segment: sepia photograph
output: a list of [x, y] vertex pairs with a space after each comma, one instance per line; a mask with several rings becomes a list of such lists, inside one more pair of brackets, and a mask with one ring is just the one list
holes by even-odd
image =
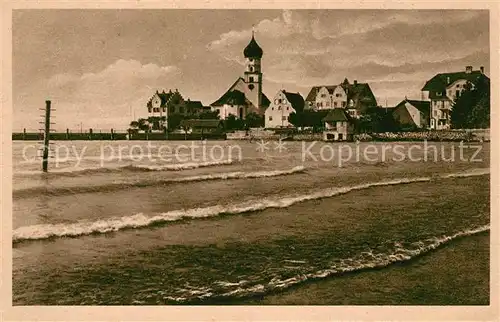
[[279, 306], [372, 306], [490, 306], [490, 295], [490, 122], [491, 88], [490, 35], [490, 11], [486, 9], [249, 9], [155, 8], [137, 9], [12, 9], [12, 110], [11, 114], [12, 158], [12, 216], [2, 218], [12, 222], [12, 277], [12, 306]]

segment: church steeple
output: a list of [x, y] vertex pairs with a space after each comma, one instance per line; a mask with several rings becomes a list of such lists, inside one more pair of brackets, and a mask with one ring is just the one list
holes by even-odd
[[244, 80], [247, 86], [250, 93], [248, 94], [254, 98], [250, 100], [258, 107], [260, 107], [262, 98], [262, 78], [261, 63], [261, 59], [263, 55], [263, 51], [256, 41], [255, 38], [254, 30], [252, 30], [252, 37], [249, 43], [244, 50], [245, 61], [245, 65]]

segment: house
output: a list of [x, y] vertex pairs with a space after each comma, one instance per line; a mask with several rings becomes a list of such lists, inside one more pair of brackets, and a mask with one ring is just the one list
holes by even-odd
[[354, 125], [352, 117], [349, 116], [346, 110], [341, 108], [332, 109], [323, 120], [325, 124], [325, 130], [323, 133], [323, 139], [326, 141], [352, 141], [354, 132]]
[[426, 82], [422, 90], [423, 93], [427, 95], [430, 101], [430, 106], [431, 110], [430, 117], [430, 128], [438, 130], [450, 128], [450, 113], [452, 109], [454, 100], [455, 101], [470, 83], [471, 88], [481, 79], [486, 79], [489, 83], [489, 79], [484, 73], [484, 67], [482, 67], [478, 70], [473, 70], [473, 66], [466, 66], [465, 71], [446, 73], [441, 73], [436, 75]]
[[265, 128], [277, 128], [294, 126], [288, 122], [288, 116], [292, 113], [303, 112], [305, 102], [302, 96], [298, 93], [293, 93], [282, 90], [278, 91], [270, 105], [265, 112]]
[[429, 128], [430, 124], [430, 102], [426, 101], [416, 100], [410, 100], [406, 98], [397, 105], [396, 105], [392, 112], [393, 120], [402, 128], [409, 128], [407, 129], [416, 128], [425, 129]]
[[341, 84], [335, 85], [324, 85], [312, 87], [305, 100], [306, 102], [306, 108], [317, 110], [341, 108], [345, 109], [350, 116], [354, 118], [358, 118], [365, 112], [368, 107], [377, 106], [376, 99], [368, 83], [358, 83], [356, 79], [351, 85], [347, 78]]
[[248, 114], [252, 113], [256, 113], [260, 115], [264, 115], [265, 111], [271, 103], [262, 90], [262, 79], [261, 60], [263, 55], [263, 51], [257, 43], [252, 33], [252, 38], [250, 42], [246, 47], [243, 52], [245, 59], [245, 69], [243, 77], [239, 77], [221, 97], [211, 104], [212, 110], [217, 110], [221, 119], [225, 119], [231, 114], [240, 119], [245, 119]]
[[[204, 107], [200, 101], [192, 101], [189, 99], [185, 100], [176, 88], [175, 92], [171, 90], [167, 92], [164, 91], [160, 92], [156, 91], [154, 95], [151, 97], [147, 103], [148, 114], [148, 118], [160, 118], [160, 128], [167, 127], [168, 120], [168, 116], [174, 114], [180, 114], [185, 116], [192, 115], [196, 115], [203, 111]], [[165, 121], [161, 120], [165, 117]]]

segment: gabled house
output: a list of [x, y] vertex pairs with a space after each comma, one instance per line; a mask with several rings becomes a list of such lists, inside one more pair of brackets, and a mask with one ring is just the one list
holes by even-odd
[[427, 81], [422, 89], [422, 92], [427, 93], [430, 103], [430, 128], [439, 130], [450, 128], [450, 113], [453, 107], [453, 103], [465, 89], [465, 88], [470, 85], [472, 89], [479, 80], [484, 79], [489, 82], [489, 78], [484, 73], [484, 68], [482, 67], [478, 70], [473, 70], [473, 66], [466, 66], [465, 71], [446, 73], [441, 73], [436, 75]]
[[270, 105], [265, 112], [265, 128], [274, 128], [289, 127], [294, 126], [288, 122], [288, 118], [291, 113], [303, 112], [305, 102], [302, 96], [298, 93], [294, 93], [288, 92], [284, 90], [280, 90], [274, 97]]
[[[180, 114], [185, 116], [192, 115], [196, 115], [200, 113], [204, 110], [203, 104], [199, 101], [192, 101], [189, 99], [185, 100], [176, 88], [176, 91], [169, 90], [168, 92], [162, 91], [163, 92], [156, 91], [154, 95], [149, 100], [147, 103], [148, 114], [148, 118], [159, 118], [159, 128], [167, 127], [168, 119], [169, 115], [176, 114]], [[161, 120], [165, 117], [165, 121]]]
[[352, 141], [354, 132], [354, 123], [352, 117], [349, 116], [345, 109], [340, 108], [336, 109], [332, 109], [323, 120], [325, 124], [325, 130], [323, 133], [323, 139], [326, 141]]
[[252, 39], [243, 52], [245, 59], [245, 67], [244, 76], [237, 79], [233, 84], [221, 97], [211, 104], [212, 110], [218, 110], [221, 119], [225, 119], [231, 114], [240, 119], [245, 119], [247, 114], [254, 113], [263, 115], [270, 102], [262, 90], [262, 79], [261, 60], [263, 55], [263, 51], [257, 43], [252, 34]]
[[356, 79], [352, 85], [346, 78], [341, 84], [335, 85], [325, 85], [312, 87], [305, 100], [307, 109], [319, 110], [341, 108], [345, 109], [351, 117], [358, 118], [365, 112], [368, 107], [377, 106], [376, 99], [368, 83], [358, 83]]
[[426, 101], [416, 100], [410, 100], [405, 98], [403, 101], [396, 105], [392, 112], [393, 120], [402, 128], [409, 128], [407, 129], [415, 128], [426, 129], [430, 127], [430, 102]]

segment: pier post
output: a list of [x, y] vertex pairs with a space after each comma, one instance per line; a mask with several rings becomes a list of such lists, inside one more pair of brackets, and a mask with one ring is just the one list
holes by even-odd
[[26, 140], [26, 128], [23, 128], [23, 140]]
[[52, 101], [48, 100], [46, 101], [45, 118], [44, 140], [43, 155], [42, 166], [43, 172], [47, 172], [48, 170], [49, 145], [50, 127], [50, 114], [51, 102]]
[[111, 140], [114, 140], [114, 131], [112, 127], [111, 130]]
[[89, 140], [92, 140], [93, 135], [93, 131], [91, 127], [89, 130]]
[[69, 140], [70, 139], [70, 135], [68, 127], [66, 130], [66, 140]]

